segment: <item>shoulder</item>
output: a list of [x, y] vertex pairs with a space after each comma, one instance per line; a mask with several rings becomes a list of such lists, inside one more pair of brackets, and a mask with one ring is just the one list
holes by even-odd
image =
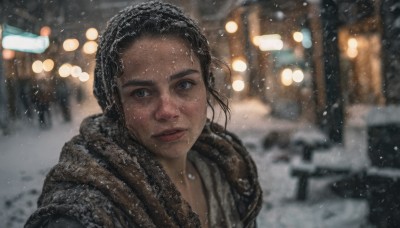
[[209, 124], [209, 129], [207, 133], [214, 140], [205, 140], [205, 143], [217, 150], [219, 155], [222, 155], [223, 159], [224, 166], [230, 168], [229, 174], [235, 179], [242, 179], [247, 177], [249, 169], [254, 167], [247, 167], [249, 166], [253, 166], [253, 162], [251, 157], [247, 149], [243, 144], [241, 140], [236, 134], [225, 129], [221, 125], [215, 124]]
[[110, 120], [102, 114], [100, 113], [98, 114], [90, 115], [83, 119], [80, 125], [78, 134], [73, 137], [65, 143], [63, 150], [68, 149], [75, 148], [73, 149], [81, 150], [86, 148], [88, 143], [98, 141], [104, 140], [109, 141], [110, 139], [110, 132], [115, 132], [114, 127], [115, 123], [110, 123]]
[[262, 197], [262, 191], [258, 179], [258, 175], [256, 165], [250, 154], [245, 147], [240, 139], [234, 133], [227, 131], [222, 127], [216, 124], [208, 123], [199, 138], [198, 142], [194, 145], [194, 149], [217, 165], [221, 173], [229, 184], [235, 200], [239, 213], [243, 219], [243, 224], [250, 224], [261, 209]]

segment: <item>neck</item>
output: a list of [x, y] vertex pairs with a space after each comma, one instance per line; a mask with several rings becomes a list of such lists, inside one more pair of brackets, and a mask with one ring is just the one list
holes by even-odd
[[190, 171], [188, 162], [189, 163], [186, 156], [183, 157], [171, 159], [158, 159], [164, 169], [169, 177], [170, 177], [175, 186], [179, 188], [183, 186], [187, 186], [188, 184], [188, 176], [193, 175]]
[[180, 193], [182, 198], [191, 206], [189, 207], [182, 207], [186, 210], [190, 210], [189, 208], [191, 207], [193, 211], [199, 215], [201, 221], [202, 227], [208, 227], [207, 222], [207, 204], [205, 194], [203, 191], [199, 173], [191, 162], [187, 160], [187, 155], [182, 158], [170, 160], [159, 160], [159, 161], [165, 170], [167, 174], [171, 179], [177, 189]]

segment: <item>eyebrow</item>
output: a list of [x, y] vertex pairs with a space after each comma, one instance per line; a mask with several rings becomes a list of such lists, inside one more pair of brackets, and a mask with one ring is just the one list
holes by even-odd
[[[128, 81], [122, 85], [122, 88], [125, 88], [131, 86], [154, 86], [154, 80], [138, 80], [134, 79]], [[171, 81], [174, 80], [181, 78], [194, 73], [199, 73], [199, 71], [194, 69], [185, 69], [185, 70], [178, 72], [170, 76], [169, 80]]]

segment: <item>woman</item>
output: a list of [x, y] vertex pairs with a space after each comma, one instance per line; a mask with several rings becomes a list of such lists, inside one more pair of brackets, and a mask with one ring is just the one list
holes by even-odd
[[48, 174], [38, 204], [38, 210], [27, 220], [26, 227], [138, 227], [254, 227], [256, 217], [260, 210], [262, 193], [258, 182], [256, 168], [248, 153], [236, 136], [226, 131], [220, 126], [207, 119], [207, 106], [211, 107], [214, 98], [227, 116], [229, 109], [214, 87], [214, 80], [211, 70], [211, 58], [208, 42], [194, 22], [185, 16], [181, 10], [167, 3], [149, 2], [124, 9], [112, 18], [102, 36], [96, 58], [94, 93], [104, 113], [86, 118], [81, 124], [80, 133], [63, 147], [59, 163]]

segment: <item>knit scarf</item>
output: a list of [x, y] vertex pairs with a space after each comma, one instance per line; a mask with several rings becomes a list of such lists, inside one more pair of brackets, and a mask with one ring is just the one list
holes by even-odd
[[[103, 115], [98, 114], [87, 118], [81, 124], [80, 133], [65, 144], [62, 150], [58, 164], [50, 171], [45, 180], [42, 193], [38, 201], [38, 209], [28, 220], [25, 227], [34, 227], [51, 216], [64, 215], [73, 217], [86, 227], [200, 227], [200, 220], [183, 198], [160, 164], [147, 149], [136, 141], [119, 125]], [[259, 184], [255, 165], [248, 153], [236, 136], [223, 130], [221, 126], [208, 122], [199, 138], [192, 149], [215, 163], [220, 168], [221, 172], [230, 184], [241, 220], [245, 227], [251, 226], [260, 210], [262, 201], [262, 192]], [[246, 174], [247, 178], [243, 178], [243, 172]]]

